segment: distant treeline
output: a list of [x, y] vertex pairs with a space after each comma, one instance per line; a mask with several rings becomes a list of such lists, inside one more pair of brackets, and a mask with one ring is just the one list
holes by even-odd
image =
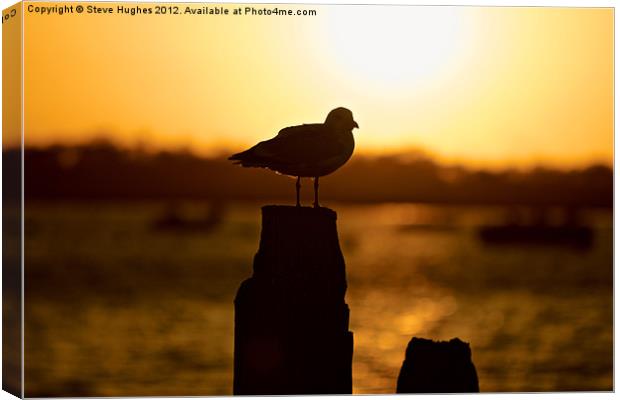
[[[150, 199], [267, 200], [294, 200], [294, 181], [265, 170], [247, 169], [233, 165], [224, 158], [203, 158], [187, 152], [168, 152], [152, 153], [136, 150], [123, 150], [104, 142], [72, 147], [56, 146], [44, 148], [30, 148], [25, 150], [25, 185], [26, 200], [70, 199], [75, 200]], [[321, 181], [321, 199], [354, 202], [419, 202], [469, 204], [508, 204], [592, 206], [613, 207], [613, 172], [608, 166], [594, 165], [584, 169], [567, 171], [539, 168], [527, 172], [512, 170], [496, 172], [441, 165], [428, 158], [396, 156], [373, 158], [355, 155], [343, 168]], [[4, 152], [5, 167], [20, 156], [17, 149]], [[307, 181], [301, 186], [305, 196], [312, 195], [311, 183]], [[5, 171], [3, 176], [8, 177], [10, 171]]]

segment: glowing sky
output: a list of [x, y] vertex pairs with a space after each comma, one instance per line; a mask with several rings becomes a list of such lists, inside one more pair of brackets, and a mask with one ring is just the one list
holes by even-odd
[[316, 9], [318, 16], [218, 16], [104, 15], [72, 14], [45, 16], [25, 12], [25, 111], [26, 143], [40, 145], [61, 142], [82, 142], [107, 134], [120, 143], [162, 147], [186, 147], [204, 154], [225, 148], [237, 150], [274, 135], [282, 127], [305, 122], [321, 122], [329, 110], [341, 105], [350, 108], [362, 129], [356, 131], [357, 151], [374, 153], [420, 147], [441, 158], [489, 166], [546, 164], [569, 166], [601, 161], [611, 164], [613, 153], [613, 9], [433, 7], [399, 6], [296, 6], [283, 6], [287, 9]]

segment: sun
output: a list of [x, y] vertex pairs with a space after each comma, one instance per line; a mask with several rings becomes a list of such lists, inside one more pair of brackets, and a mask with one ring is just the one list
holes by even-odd
[[383, 7], [353, 7], [339, 8], [330, 13], [326, 26], [325, 32], [330, 51], [329, 57], [340, 66], [342, 74], [360, 84], [380, 91], [401, 92], [428, 84], [452, 72], [462, 55], [466, 42], [468, 33], [460, 14], [462, 10], [450, 7], [426, 7], [387, 6]]

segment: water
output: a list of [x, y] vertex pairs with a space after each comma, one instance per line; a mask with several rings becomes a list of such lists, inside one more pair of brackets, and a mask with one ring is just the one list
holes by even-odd
[[[412, 336], [446, 340], [456, 336], [470, 343], [482, 391], [612, 390], [612, 212], [591, 210], [585, 216], [595, 230], [595, 243], [589, 251], [557, 247], [490, 247], [479, 241], [476, 230], [479, 225], [501, 220], [502, 210], [488, 207], [448, 207], [406, 204], [359, 205], [329, 204], [337, 211], [340, 240], [347, 265], [349, 287], [347, 295], [355, 341], [353, 372], [354, 393], [393, 393], [406, 346]], [[232, 391], [233, 337], [233, 301], [238, 284], [249, 275], [260, 232], [260, 206], [255, 204], [227, 204], [221, 224], [209, 232], [178, 232], [152, 229], [167, 207], [160, 203], [93, 204], [26, 204], [25, 395], [29, 396], [231, 395]], [[200, 204], [186, 203], [183, 209], [189, 217], [202, 213]]]

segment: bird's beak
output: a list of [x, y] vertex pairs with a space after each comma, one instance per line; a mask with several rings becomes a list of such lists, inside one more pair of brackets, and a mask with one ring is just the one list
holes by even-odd
[[353, 121], [353, 126], [354, 128], [358, 128], [359, 130], [359, 127], [357, 123], [358, 122]]

